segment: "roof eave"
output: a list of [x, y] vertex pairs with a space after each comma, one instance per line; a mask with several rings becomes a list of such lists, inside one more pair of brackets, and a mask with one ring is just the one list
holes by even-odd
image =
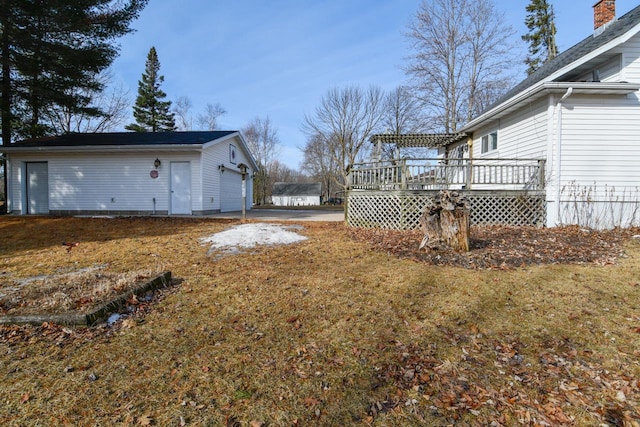
[[[518, 94], [472, 120], [460, 130], [463, 132], [471, 132], [482, 123], [491, 119], [498, 118], [497, 114], [513, 107], [514, 104], [521, 103], [523, 99], [528, 99], [531, 94], [538, 92], [547, 84], [551, 84], [556, 79], [564, 75], [571, 70], [624, 43], [640, 31], [640, 23], [638, 23], [624, 34], [616, 38], [585, 55], [548, 76], [543, 80], [527, 88]], [[576, 85], [583, 82], [554, 82], [558, 84], [571, 84]], [[600, 82], [599, 84], [607, 84]]]
[[202, 151], [204, 144], [168, 144], [164, 145], [160, 144], [142, 144], [138, 145], [94, 145], [72, 146], [48, 146], [44, 145], [40, 146], [25, 147], [7, 146], [0, 146], [0, 152], [11, 153], [39, 153], [58, 152], [62, 153], [85, 152], [102, 152], [125, 151]]
[[462, 131], [468, 133], [472, 132], [486, 122], [500, 118], [513, 111], [542, 97], [547, 95], [564, 93], [571, 88], [574, 94], [614, 95], [625, 95], [636, 92], [640, 89], [640, 83], [616, 82], [541, 82], [493, 109], [473, 120], [463, 127]]
[[219, 138], [209, 141], [206, 142], [202, 144], [204, 148], [214, 145], [218, 144], [225, 141], [229, 139], [233, 139], [241, 134], [237, 131], [234, 132]]

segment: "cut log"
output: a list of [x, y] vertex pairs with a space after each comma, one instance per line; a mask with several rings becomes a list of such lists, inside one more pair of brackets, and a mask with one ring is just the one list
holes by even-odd
[[457, 251], [464, 252], [469, 251], [470, 210], [468, 201], [465, 197], [456, 192], [451, 192], [446, 190], [442, 190], [433, 198], [426, 205], [419, 220], [424, 236], [419, 248], [437, 249], [444, 245]]

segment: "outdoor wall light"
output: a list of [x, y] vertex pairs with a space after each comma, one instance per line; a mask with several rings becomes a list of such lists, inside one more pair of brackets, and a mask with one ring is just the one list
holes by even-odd
[[158, 159], [160, 158], [156, 158], [154, 162], [155, 169], [158, 169], [160, 167], [161, 163], [162, 162]]

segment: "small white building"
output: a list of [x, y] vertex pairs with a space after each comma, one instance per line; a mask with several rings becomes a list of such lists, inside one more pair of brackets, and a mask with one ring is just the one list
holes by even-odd
[[236, 131], [207, 131], [209, 132], [117, 133], [75, 134], [26, 140], [0, 148], [6, 161], [7, 179], [7, 212], [13, 214], [41, 214], [64, 215], [91, 214], [129, 215], [199, 215], [242, 210], [243, 196], [246, 202], [246, 209], [251, 209], [252, 191], [252, 176], [258, 168], [240, 133]]
[[301, 184], [278, 182], [274, 184], [272, 191], [272, 201], [275, 206], [316, 206], [321, 204], [322, 192], [322, 187], [321, 183], [307, 183]]

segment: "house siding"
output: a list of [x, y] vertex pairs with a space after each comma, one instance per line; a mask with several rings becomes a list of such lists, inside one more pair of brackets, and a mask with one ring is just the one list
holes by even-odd
[[272, 201], [275, 206], [316, 206], [321, 204], [320, 202], [321, 196], [272, 196]]
[[[563, 101], [560, 112], [558, 105], [562, 93], [544, 97], [497, 120], [490, 121], [473, 132], [473, 157], [477, 159], [486, 158], [546, 158], [547, 226], [578, 224], [595, 228], [607, 228], [640, 224], [640, 156], [640, 93], [625, 95], [587, 95], [573, 94]], [[602, 63], [600, 73], [601, 80], [614, 82], [623, 81], [640, 82], [640, 35], [636, 35], [623, 45], [608, 53], [619, 54]], [[498, 150], [481, 154], [481, 137], [493, 131], [498, 131]], [[589, 80], [592, 74], [588, 72], [580, 80]], [[558, 144], [560, 144], [560, 158], [558, 159]]]
[[[489, 125], [480, 128], [473, 133], [472, 157], [475, 164], [481, 164], [483, 159], [527, 159], [527, 164], [531, 163], [530, 159], [546, 159], [548, 141], [547, 137], [548, 131], [547, 100], [543, 99], [531, 103], [526, 108], [522, 108], [503, 118], [494, 121]], [[498, 136], [497, 150], [482, 153], [482, 137], [492, 132], [497, 132]], [[472, 188], [476, 190], [487, 190], [494, 189], [495, 185], [487, 184], [475, 184]], [[510, 186], [500, 185], [500, 190], [523, 190], [523, 185], [514, 185]], [[518, 163], [513, 160], [513, 164]]]
[[[546, 155], [548, 122], [547, 117], [547, 100], [538, 100], [527, 107], [523, 108], [504, 118], [494, 121], [493, 125], [485, 126], [474, 132], [473, 139], [473, 158], [544, 158]], [[481, 141], [482, 136], [494, 131], [498, 131], [498, 150], [481, 153], [482, 146]]]
[[217, 166], [223, 163], [220, 154], [219, 147], [214, 146], [203, 151], [200, 175], [202, 177], [203, 195], [203, 211], [210, 213], [220, 212], [220, 200], [219, 196], [220, 192], [220, 172]]
[[[242, 210], [241, 177], [237, 165], [242, 163], [247, 165], [251, 164], [247, 155], [242, 148], [242, 142], [235, 136], [234, 138], [218, 143], [204, 150], [203, 162], [206, 166], [203, 171], [204, 205], [207, 209], [213, 212], [221, 212], [238, 211]], [[249, 169], [246, 177], [247, 197], [246, 209], [252, 209], [252, 176], [255, 171]], [[235, 164], [231, 163], [230, 150], [231, 145], [236, 146], [236, 153]], [[223, 165], [227, 168], [224, 174], [218, 167]]]
[[[11, 176], [12, 212], [24, 213], [22, 188], [23, 169], [26, 162], [43, 161], [48, 162], [49, 172], [49, 209], [51, 213], [67, 214], [80, 212], [93, 213], [104, 212], [133, 213], [169, 213], [169, 161], [189, 161], [194, 175], [200, 164], [197, 154], [178, 154], [164, 155], [160, 153], [148, 154], [139, 153], [105, 154], [57, 154], [11, 155]], [[199, 180], [192, 178], [192, 210], [198, 210], [201, 202]], [[162, 163], [158, 170], [158, 177], [154, 179], [150, 176], [155, 158], [160, 159]]]
[[622, 55], [622, 66], [623, 68], [619, 80], [633, 82], [640, 82], [640, 34], [637, 34], [626, 43]]
[[[640, 100], [637, 93], [624, 97], [598, 97], [576, 96], [568, 99], [562, 113], [563, 120], [561, 132], [561, 174], [559, 184], [559, 196], [560, 210], [556, 208], [554, 223], [575, 223], [596, 228], [637, 225], [640, 199], [640, 169], [637, 164], [640, 157]], [[557, 182], [554, 176], [550, 191], [558, 191]]]

